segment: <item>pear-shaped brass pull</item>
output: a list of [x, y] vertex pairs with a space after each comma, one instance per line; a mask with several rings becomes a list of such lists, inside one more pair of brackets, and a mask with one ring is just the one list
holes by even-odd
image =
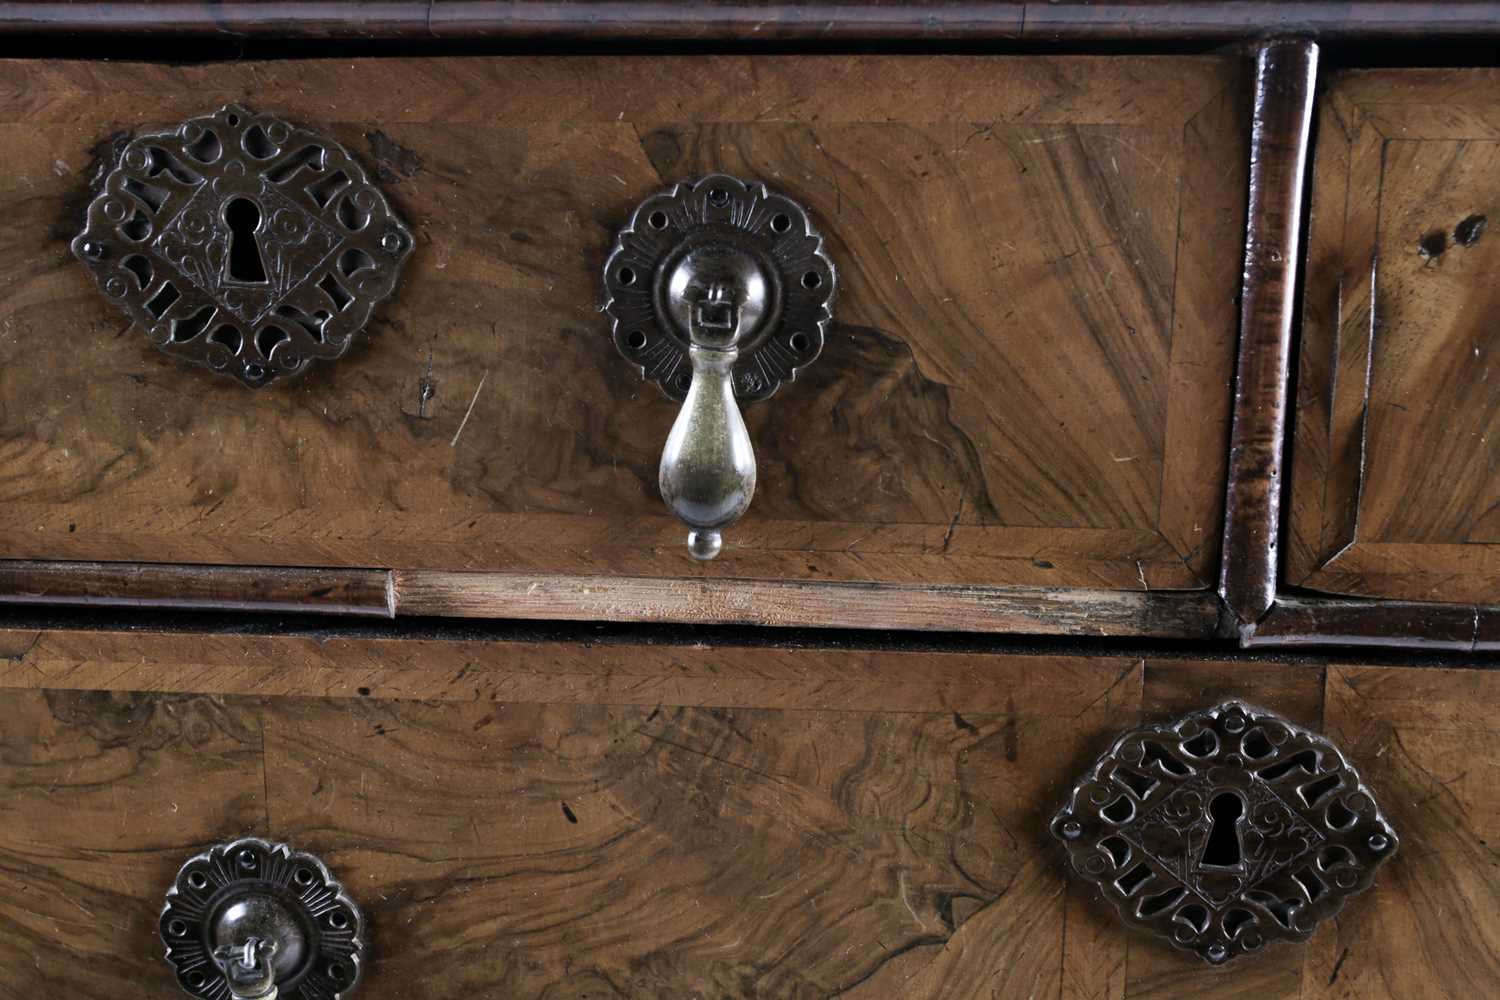
[[702, 560], [715, 558], [722, 546], [721, 530], [740, 517], [750, 505], [756, 482], [756, 463], [751, 442], [733, 392], [733, 366], [739, 354], [740, 322], [747, 311], [741, 305], [744, 288], [732, 288], [728, 282], [714, 281], [691, 309], [689, 322], [692, 383], [663, 450], [659, 473], [661, 494], [676, 515], [691, 527], [687, 544], [692, 557]]
[[695, 559], [713, 559], [722, 548], [722, 531], [747, 511], [756, 486], [756, 460], [738, 403], [767, 397], [820, 354], [830, 317], [837, 276], [804, 209], [764, 186], [713, 174], [694, 183], [681, 184], [642, 203], [620, 236], [606, 266], [607, 312], [614, 318], [614, 339], [621, 352], [670, 397], [683, 402], [661, 457], [658, 486], [670, 509], [689, 526], [688, 548]]

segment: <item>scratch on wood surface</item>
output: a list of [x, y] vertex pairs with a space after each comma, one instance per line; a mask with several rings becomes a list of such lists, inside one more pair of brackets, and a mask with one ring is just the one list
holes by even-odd
[[1328, 986], [1333, 986], [1337, 980], [1341, 970], [1350, 953], [1350, 949], [1346, 947], [1339, 956], [1333, 968], [1332, 973], [1328, 981]]
[[487, 380], [488, 370], [483, 373], [477, 386], [470, 403], [450, 443], [450, 447], [455, 447], [473, 412], [480, 394]]
[[950, 548], [957, 525], [962, 514], [965, 498], [961, 496], [958, 503], [957, 508], [948, 526], [943, 538], [943, 542], [941, 552], [946, 555]]
[[428, 408], [428, 403], [436, 394], [436, 383], [433, 378], [433, 353], [429, 349], [425, 372], [419, 381], [418, 404], [418, 418], [423, 419], [429, 419]]
[[6, 651], [0, 651], [0, 660], [7, 660], [17, 663], [23, 663], [40, 643], [44, 635], [43, 631], [37, 631], [23, 648], [14, 652]]
[[907, 896], [905, 882], [905, 872], [898, 872], [898, 894], [903, 904], [912, 917], [925, 932], [930, 930], [926, 921], [912, 906]]

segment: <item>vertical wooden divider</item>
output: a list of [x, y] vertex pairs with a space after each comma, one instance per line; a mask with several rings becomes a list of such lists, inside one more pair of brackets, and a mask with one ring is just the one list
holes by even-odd
[[1218, 593], [1242, 624], [1254, 624], [1272, 608], [1276, 595], [1283, 449], [1288, 403], [1288, 386], [1297, 265], [1300, 256], [1304, 185], [1319, 51], [1316, 43], [1304, 40], [1275, 40], [1260, 44], [1256, 51], [1249, 203], [1224, 540]]

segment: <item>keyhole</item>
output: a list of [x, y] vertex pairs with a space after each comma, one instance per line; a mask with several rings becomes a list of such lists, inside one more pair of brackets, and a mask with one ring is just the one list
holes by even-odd
[[1209, 807], [1209, 817], [1212, 825], [1201, 859], [1203, 866], [1231, 868], [1240, 865], [1242, 858], [1238, 821], [1244, 811], [1244, 805], [1239, 796], [1232, 792], [1222, 792], [1211, 800]]
[[246, 198], [234, 198], [224, 208], [224, 219], [230, 230], [230, 240], [227, 264], [228, 280], [240, 283], [267, 283], [267, 278], [256, 236], [262, 217], [262, 212], [255, 202]]

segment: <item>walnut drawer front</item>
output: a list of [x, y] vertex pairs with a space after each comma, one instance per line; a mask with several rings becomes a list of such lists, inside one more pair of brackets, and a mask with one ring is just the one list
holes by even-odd
[[1493, 457], [1500, 444], [1500, 414], [1492, 372], [1500, 338], [1493, 321], [1500, 242], [1489, 221], [1500, 221], [1500, 144], [1495, 70], [1377, 70], [1335, 75], [1323, 102], [1316, 156], [1292, 472], [1292, 505], [1285, 570], [1288, 584], [1367, 597], [1500, 604], [1500, 521], [1496, 515], [1500, 484]]
[[[119, 63], [0, 63], [0, 121], [9, 158], [2, 198], [12, 229], [0, 250], [1, 556], [22, 559], [370, 568], [414, 575], [456, 571], [944, 586], [1202, 590], [1216, 572], [1244, 215], [1248, 74], [1234, 58], [655, 56], [316, 60], [175, 67]], [[318, 129], [351, 150], [379, 182], [417, 239], [399, 286], [347, 357], [290, 383], [254, 391], [159, 355], [101, 298], [68, 250], [95, 180], [123, 134], [169, 127], [230, 102]], [[809, 207], [841, 272], [834, 324], [819, 362], [745, 415], [761, 462], [755, 503], [715, 564], [693, 565], [656, 491], [656, 463], [677, 408], [614, 353], [602, 304], [601, 266], [616, 233], [640, 199], [675, 182], [720, 170], [768, 182]]]
[[[372, 948], [361, 996], [437, 1000], [474, 996], [751, 997], [1190, 996], [1244, 983], [1245, 995], [1363, 998], [1494, 994], [1495, 866], [1484, 844], [1495, 842], [1496, 675], [1476, 670], [942, 651], [632, 644], [625, 640], [502, 642], [320, 634], [267, 635], [6, 629], [0, 639], [0, 789], [7, 807], [0, 845], [0, 993], [93, 996], [177, 996], [157, 935], [162, 896], [182, 860], [218, 841], [249, 834], [288, 841], [325, 859], [366, 914]], [[1224, 972], [1117, 925], [1107, 906], [1072, 878], [1047, 826], [1077, 774], [1124, 728], [1234, 696], [1267, 706], [1338, 741], [1377, 791], [1406, 845], [1375, 886], [1299, 947], [1275, 947]]]

